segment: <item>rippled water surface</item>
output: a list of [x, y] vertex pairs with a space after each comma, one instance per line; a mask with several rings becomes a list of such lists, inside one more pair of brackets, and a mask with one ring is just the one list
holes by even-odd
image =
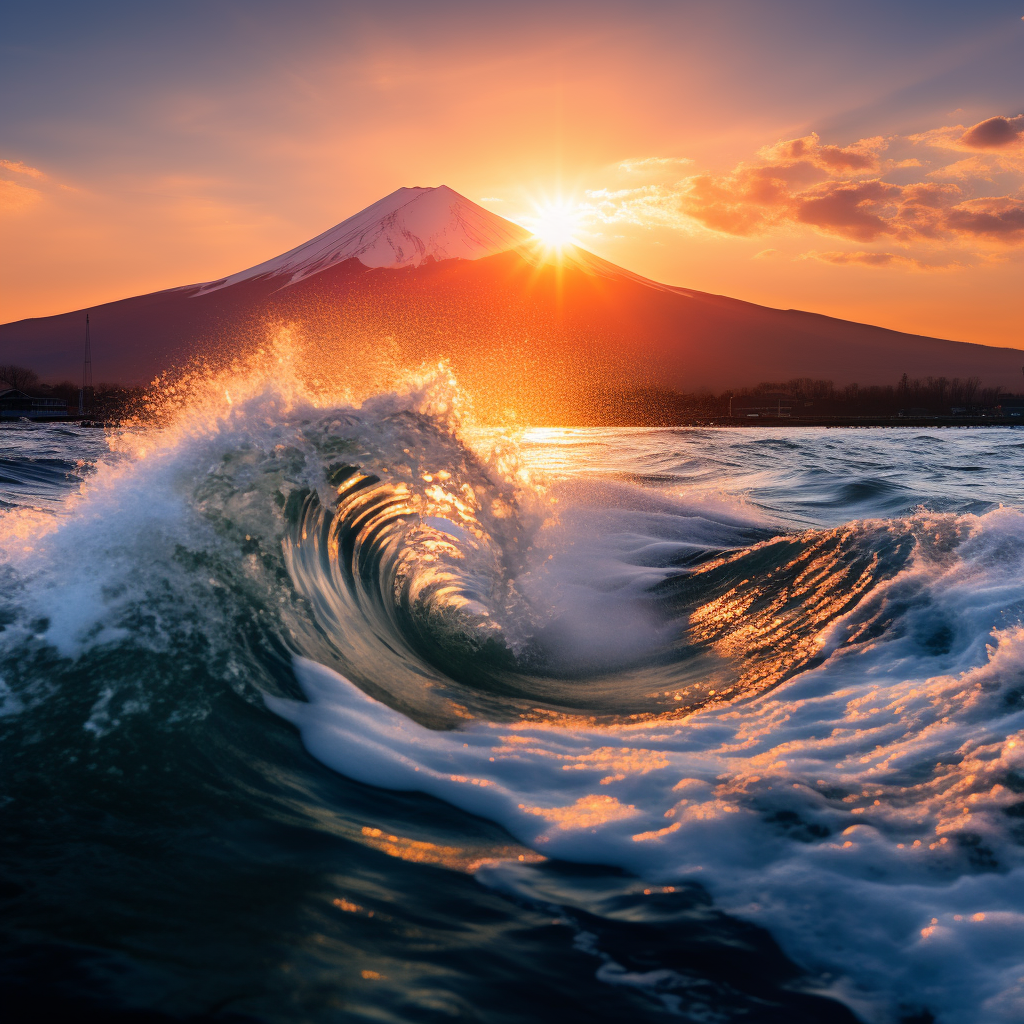
[[175, 428], [127, 433], [28, 423], [0, 427], [0, 990], [18, 1020], [491, 1021], [1012, 1022], [1024, 1018], [1024, 432], [1014, 429], [539, 429], [515, 436], [457, 427], [421, 396], [380, 396], [356, 408], [301, 405], [270, 390]]

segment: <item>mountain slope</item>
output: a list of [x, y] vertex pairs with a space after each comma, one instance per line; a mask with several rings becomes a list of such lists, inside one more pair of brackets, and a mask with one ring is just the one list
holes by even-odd
[[[402, 189], [286, 254], [224, 279], [108, 303], [90, 310], [96, 380], [143, 381], [193, 356], [228, 356], [260, 344], [283, 325], [292, 325], [313, 374], [345, 380], [370, 375], [381, 386], [396, 368], [446, 358], [483, 407], [559, 419], [570, 417], [586, 404], [588, 394], [645, 387], [718, 390], [795, 377], [820, 377], [842, 384], [893, 384], [901, 376], [980, 376], [986, 386], [1016, 387], [1024, 360], [1021, 351], [926, 338], [792, 310], [785, 311], [648, 281], [580, 249], [570, 248], [558, 263], [534, 245], [529, 233], [444, 187]], [[0, 326], [0, 362], [20, 362], [53, 379], [80, 375], [84, 311]]]

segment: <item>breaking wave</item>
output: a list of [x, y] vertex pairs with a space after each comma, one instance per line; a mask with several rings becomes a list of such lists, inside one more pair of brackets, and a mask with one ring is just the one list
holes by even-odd
[[[0, 653], [5, 752], [14, 764], [39, 750], [38, 773], [117, 773], [150, 734], [193, 735], [218, 717], [275, 714], [294, 724], [310, 754], [345, 777], [383, 789], [419, 792], [501, 825], [513, 838], [434, 858], [531, 907], [574, 906], [581, 922], [595, 904], [552, 878], [551, 861], [619, 867], [642, 881], [649, 899], [690, 901], [705, 891], [716, 911], [765, 928], [804, 974], [803, 991], [838, 999], [867, 1021], [895, 1021], [930, 1012], [940, 1022], [1017, 1021], [1024, 1015], [1024, 796], [1024, 515], [976, 495], [922, 504], [916, 488], [875, 469], [830, 475], [822, 466], [844, 457], [833, 431], [800, 438], [709, 431], [551, 432], [519, 439], [460, 425], [445, 389], [436, 384], [351, 405], [309, 402], [267, 387], [169, 427], [123, 433], [94, 465], [79, 454], [5, 460]], [[667, 946], [642, 967], [600, 945], [594, 923], [578, 926], [577, 945], [602, 959], [601, 981], [644, 990], [670, 1012], [697, 1014], [694, 976]], [[271, 788], [272, 766], [261, 783], [276, 814], [295, 814], [313, 798]], [[254, 771], [243, 739], [201, 756], [226, 758], [238, 780]], [[337, 827], [365, 845], [408, 849], [373, 824]], [[64, 474], [60, 503], [22, 500], [45, 474]], [[813, 446], [820, 464], [794, 470]], [[421, 840], [427, 861], [444, 843]]]

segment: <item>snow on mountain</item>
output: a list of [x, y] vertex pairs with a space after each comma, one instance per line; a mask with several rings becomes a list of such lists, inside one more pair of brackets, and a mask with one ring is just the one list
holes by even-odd
[[258, 277], [283, 277], [282, 288], [325, 270], [353, 257], [369, 268], [399, 268], [419, 265], [428, 259], [443, 260], [456, 258], [473, 260], [527, 245], [532, 236], [529, 231], [486, 210], [444, 185], [436, 187], [403, 187], [309, 241], [280, 256], [229, 277], [203, 285], [196, 294], [201, 294]]
[[355, 258], [368, 268], [399, 268], [419, 266], [428, 259], [439, 261], [453, 259], [477, 260], [513, 249], [534, 266], [549, 262], [573, 266], [591, 275], [632, 280], [653, 288], [688, 295], [687, 291], [660, 284], [618, 267], [573, 244], [555, 252], [545, 247], [529, 230], [488, 211], [443, 184], [436, 187], [403, 187], [311, 240], [275, 258], [225, 278], [186, 289], [195, 297], [255, 278], [280, 278], [281, 289]]

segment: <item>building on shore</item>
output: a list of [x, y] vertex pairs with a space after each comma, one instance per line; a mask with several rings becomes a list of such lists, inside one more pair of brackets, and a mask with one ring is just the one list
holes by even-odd
[[67, 400], [53, 397], [37, 397], [31, 396], [22, 391], [12, 388], [0, 391], [0, 420], [39, 419], [53, 419], [67, 416]]
[[762, 393], [750, 396], [729, 397], [729, 417], [756, 418], [770, 417], [775, 418], [788, 418], [792, 416], [793, 397], [782, 393]]

